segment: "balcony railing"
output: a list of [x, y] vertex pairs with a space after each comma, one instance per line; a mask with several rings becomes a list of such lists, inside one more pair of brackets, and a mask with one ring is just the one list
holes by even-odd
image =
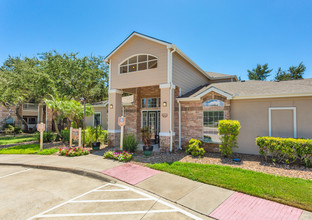
[[26, 103], [24, 104], [23, 105], [23, 110], [30, 111], [38, 111], [38, 104], [32, 103]]

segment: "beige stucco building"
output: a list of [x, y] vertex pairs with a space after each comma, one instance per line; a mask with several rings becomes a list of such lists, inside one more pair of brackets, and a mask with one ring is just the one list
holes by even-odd
[[[120, 129], [117, 118], [122, 115], [128, 118], [124, 132], [135, 134], [140, 139], [142, 127], [148, 126], [151, 130], [154, 143], [159, 145], [160, 149], [166, 151], [173, 151], [186, 145], [191, 138], [196, 138], [203, 141], [206, 148], [210, 150], [217, 150], [219, 140], [217, 132], [218, 120], [229, 119], [239, 120], [242, 126], [239, 138], [239, 152], [254, 154], [258, 154], [258, 149], [255, 143], [255, 138], [262, 135], [288, 137], [303, 137], [307, 138], [312, 136], [312, 118], [311, 114], [312, 100], [312, 79], [298, 80], [279, 82], [269, 82], [255, 81], [237, 82], [237, 76], [204, 71], [178, 48], [174, 44], [134, 32], [104, 59], [109, 66], [109, 85], [108, 122], [109, 144], [113, 146], [119, 146]], [[124, 93], [132, 95], [133, 99], [128, 105], [122, 105], [122, 97]]]

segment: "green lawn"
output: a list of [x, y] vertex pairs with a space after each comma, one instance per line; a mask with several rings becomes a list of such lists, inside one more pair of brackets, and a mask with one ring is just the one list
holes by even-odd
[[59, 150], [55, 148], [46, 149], [42, 149], [44, 150], [40, 151], [40, 145], [38, 144], [30, 144], [28, 145], [20, 145], [12, 147], [1, 149], [0, 150], [0, 154], [33, 154], [46, 155], [50, 155], [55, 153]]
[[24, 135], [12, 137], [0, 137], [0, 146], [3, 145], [5, 145], [12, 144], [25, 142], [34, 141], [36, 140], [34, 133], [33, 135]]
[[154, 164], [147, 164], [151, 168], [164, 171], [191, 179], [197, 181], [225, 188], [255, 196], [279, 202], [285, 204], [312, 211], [312, 181], [298, 178], [293, 178], [271, 175], [263, 173], [226, 166], [203, 164], [175, 162], [171, 164], [166, 163]]

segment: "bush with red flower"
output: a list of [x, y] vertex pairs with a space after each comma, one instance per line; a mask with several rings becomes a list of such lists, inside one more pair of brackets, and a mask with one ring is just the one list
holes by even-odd
[[132, 154], [132, 153], [125, 151], [108, 151], [104, 153], [104, 158], [113, 159], [120, 161], [122, 161], [127, 162], [131, 160], [133, 155]]
[[72, 157], [77, 156], [88, 155], [90, 153], [90, 149], [81, 147], [72, 147], [74, 148], [67, 147], [63, 147], [65, 148], [60, 148], [59, 150], [59, 154], [62, 156], [67, 156]]

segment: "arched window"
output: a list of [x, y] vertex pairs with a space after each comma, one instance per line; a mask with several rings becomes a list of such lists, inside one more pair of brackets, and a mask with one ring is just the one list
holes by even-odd
[[223, 107], [224, 106], [224, 102], [220, 100], [212, 99], [213, 100], [209, 100], [203, 103], [203, 106], [206, 107], [214, 107], [219, 106]]
[[141, 71], [143, 70], [157, 68], [157, 61], [158, 63], [157, 57], [156, 57], [152, 55], [144, 54], [142, 55], [136, 55], [131, 57], [125, 61], [121, 63], [119, 68], [120, 70], [120, 74], [131, 72]]

